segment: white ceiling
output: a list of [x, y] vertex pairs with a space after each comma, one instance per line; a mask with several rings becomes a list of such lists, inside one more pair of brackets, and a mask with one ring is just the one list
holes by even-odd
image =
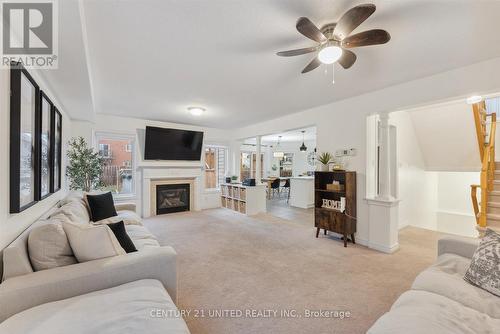
[[[332, 85], [322, 69], [304, 75], [299, 72], [311, 60], [311, 55], [288, 58], [276, 57], [277, 51], [313, 45], [311, 41], [297, 33], [294, 26], [298, 17], [307, 16], [318, 25], [337, 20], [351, 6], [368, 1], [328, 0], [212, 0], [143, 0], [84, 0], [81, 12], [77, 0], [60, 1], [60, 69], [49, 73], [48, 77], [70, 116], [80, 119], [92, 119], [94, 112], [223, 128], [231, 128], [258, 122], [437, 73], [500, 56], [500, 1], [428, 1], [422, 0], [374, 1], [378, 11], [354, 32], [383, 27], [390, 32], [392, 39], [387, 45], [354, 49], [359, 59], [351, 69], [336, 68], [336, 84]], [[193, 117], [185, 109], [194, 104], [208, 108], [202, 117]]]
[[[282, 143], [302, 143], [304, 137], [304, 141], [316, 141], [316, 127], [306, 127], [308, 128], [297, 129], [284, 132], [280, 133], [272, 134], [261, 137], [261, 143], [266, 144], [274, 144], [278, 142], [278, 139]], [[256, 144], [256, 137], [244, 140], [244, 143], [249, 144]], [[301, 131], [305, 131], [303, 135]]]

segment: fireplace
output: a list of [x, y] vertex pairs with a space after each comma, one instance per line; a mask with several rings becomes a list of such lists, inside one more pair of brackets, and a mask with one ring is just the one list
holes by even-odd
[[177, 212], [188, 211], [190, 210], [190, 183], [182, 184], [168, 184], [156, 185], [156, 213], [157, 215]]

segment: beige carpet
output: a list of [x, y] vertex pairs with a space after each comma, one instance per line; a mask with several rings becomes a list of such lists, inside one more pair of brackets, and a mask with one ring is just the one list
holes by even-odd
[[[434, 261], [438, 233], [415, 228], [406, 228], [400, 232], [401, 249], [394, 254], [389, 255], [370, 250], [363, 246], [350, 244], [344, 249], [342, 242], [327, 236], [314, 237], [315, 229], [307, 222], [294, 222], [266, 214], [249, 217], [224, 209], [214, 209], [201, 212], [173, 214], [148, 219], [145, 223], [164, 245], [172, 245], [178, 253], [179, 309], [191, 310], [190, 316], [185, 318], [192, 334], [206, 333], [364, 333], [380, 316], [386, 312], [401, 293], [408, 289], [418, 273]], [[237, 311], [234, 317], [216, 317], [212, 310], [240, 310], [245, 314], [246, 310], [260, 310], [264, 309], [279, 310], [296, 310], [300, 318], [275, 317], [267, 318], [256, 318], [240, 317]], [[347, 311], [351, 313], [350, 318], [304, 318], [306, 309], [314, 310]], [[206, 317], [201, 318], [201, 309]]]

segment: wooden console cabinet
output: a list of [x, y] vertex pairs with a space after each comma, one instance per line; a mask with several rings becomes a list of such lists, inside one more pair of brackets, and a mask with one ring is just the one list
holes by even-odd
[[[344, 247], [347, 247], [348, 236], [354, 245], [355, 239], [354, 235], [356, 231], [356, 172], [337, 171], [331, 172], [321, 172], [317, 171], [315, 174], [315, 217], [316, 237], [319, 236], [320, 229], [324, 229], [325, 236], [329, 231], [343, 235]], [[323, 207], [324, 199], [336, 201], [340, 201], [343, 196], [345, 199], [345, 212], [334, 209]], [[342, 189], [331, 190], [327, 185], [333, 183], [333, 181], [339, 182]]]

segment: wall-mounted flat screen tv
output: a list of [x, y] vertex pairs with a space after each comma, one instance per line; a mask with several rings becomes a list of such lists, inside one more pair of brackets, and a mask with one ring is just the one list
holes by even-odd
[[145, 160], [180, 160], [197, 161], [201, 159], [201, 153], [203, 142], [203, 132], [174, 129], [154, 127], [146, 126], [145, 145]]

